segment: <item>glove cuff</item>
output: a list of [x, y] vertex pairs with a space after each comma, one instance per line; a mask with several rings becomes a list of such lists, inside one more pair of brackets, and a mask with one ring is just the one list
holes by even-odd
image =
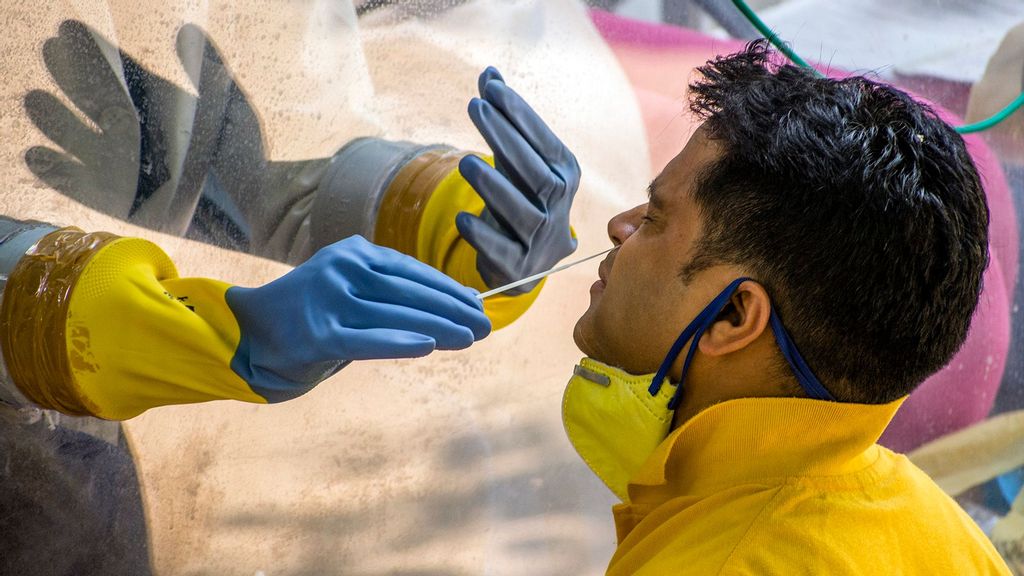
[[352, 235], [360, 235], [368, 239], [374, 238], [377, 219], [382, 201], [389, 187], [402, 168], [416, 157], [433, 150], [450, 148], [442, 146], [428, 146], [407, 142], [392, 142], [376, 138], [366, 137], [351, 141], [335, 154], [328, 167], [311, 212], [310, 226], [313, 251]]
[[[0, 216], [0, 301], [1, 303], [9, 279], [18, 262], [46, 235], [58, 229], [50, 224], [36, 221], [20, 221]], [[10, 375], [1, 355], [0, 357], [0, 403], [18, 407], [29, 406], [33, 403], [19, 390]]]
[[[435, 238], [424, 238], [421, 232], [428, 206], [439, 189], [454, 178], [459, 178], [458, 167], [460, 160], [470, 153], [447, 147], [433, 147], [424, 151], [403, 165], [391, 182], [383, 198], [377, 215], [373, 239], [374, 243], [391, 248], [425, 262], [423, 244]], [[449, 227], [455, 225], [453, 220], [445, 224]]]
[[66, 320], [72, 292], [79, 276], [92, 256], [102, 248], [120, 237], [104, 232], [88, 234], [76, 228], [55, 229], [49, 226], [48, 233], [37, 239], [15, 264], [6, 279], [0, 313], [0, 345], [8, 374], [24, 397], [38, 406], [71, 415], [90, 415], [94, 413], [75, 391], [66, 340]]

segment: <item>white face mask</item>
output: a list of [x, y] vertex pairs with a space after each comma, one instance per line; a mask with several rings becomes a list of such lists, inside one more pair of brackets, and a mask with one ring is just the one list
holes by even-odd
[[[738, 286], [750, 278], [740, 278], [729, 284], [682, 332], [670, 349], [656, 374], [634, 375], [589, 358], [583, 359], [567, 385], [562, 404], [563, 423], [570, 441], [578, 453], [599, 478], [624, 502], [628, 502], [628, 482], [670, 432], [674, 411], [681, 400], [686, 373], [698, 347], [700, 339], [725, 307]], [[773, 309], [771, 313], [770, 324], [778, 345], [807, 395], [813, 399], [835, 401], [831, 395], [810, 371]], [[674, 386], [667, 378], [668, 372], [686, 344], [692, 341], [684, 362], [679, 386]]]

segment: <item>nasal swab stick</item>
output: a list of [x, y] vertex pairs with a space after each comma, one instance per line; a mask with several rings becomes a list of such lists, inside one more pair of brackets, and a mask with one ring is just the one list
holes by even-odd
[[613, 247], [604, 251], [567, 264], [561, 265], [547, 271], [541, 272], [522, 279], [476, 295], [478, 299], [482, 300], [486, 298], [506, 291], [519, 286], [542, 278], [606, 254], [615, 248]]

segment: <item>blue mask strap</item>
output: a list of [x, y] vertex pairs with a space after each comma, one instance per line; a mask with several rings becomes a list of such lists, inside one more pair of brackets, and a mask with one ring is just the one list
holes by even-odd
[[[687, 342], [692, 340], [682, 368], [681, 378], [668, 408], [674, 410], [681, 400], [686, 374], [699, 345], [699, 340], [725, 307], [740, 284], [751, 279], [744, 277], [733, 281], [685, 328], [673, 344], [654, 377], [648, 392], [653, 396], [658, 393], [668, 372]], [[813, 399], [835, 400], [815, 376], [803, 359], [773, 307], [770, 317], [771, 328], [784, 357], [794, 372], [803, 390]]]
[[721, 312], [729, 301], [733, 293], [741, 283], [750, 278], [739, 278], [731, 283], [686, 327], [674, 343], [658, 370], [649, 389], [649, 393], [653, 396], [658, 393], [665, 378], [672, 365], [678, 357], [683, 347], [692, 337], [692, 342], [683, 364], [682, 375], [675, 394], [667, 407], [674, 410], [681, 400], [681, 393], [688, 369], [698, 347], [700, 338]]
[[773, 306], [770, 317], [770, 324], [778, 345], [785, 359], [790, 366], [803, 390], [811, 399], [834, 401], [836, 400], [815, 376], [799, 352], [795, 344], [783, 325]]

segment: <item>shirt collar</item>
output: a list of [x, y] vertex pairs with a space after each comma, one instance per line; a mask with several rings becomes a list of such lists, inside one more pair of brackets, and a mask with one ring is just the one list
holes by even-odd
[[781, 477], [815, 475], [838, 475], [862, 469], [871, 463], [876, 456], [873, 447], [905, 398], [886, 404], [873, 405], [835, 402], [798, 398], [746, 398], [727, 401], [703, 410], [669, 435], [634, 476], [628, 488], [631, 504], [655, 504], [676, 496], [706, 494], [720, 487]]

